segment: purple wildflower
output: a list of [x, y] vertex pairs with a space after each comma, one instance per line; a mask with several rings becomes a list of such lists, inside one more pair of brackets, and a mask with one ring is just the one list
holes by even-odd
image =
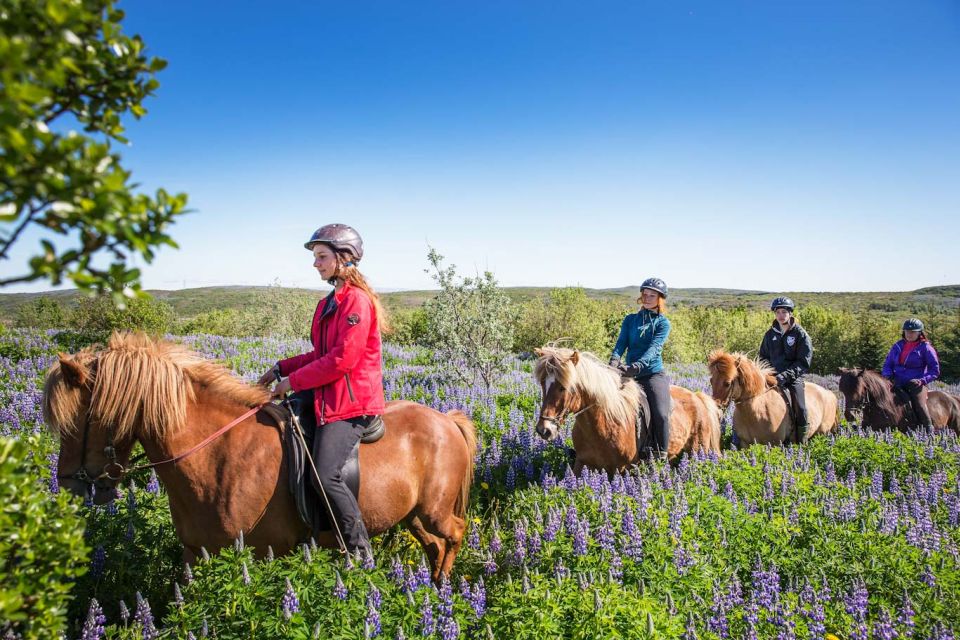
[[104, 636], [106, 619], [99, 604], [96, 599], [91, 599], [87, 617], [82, 630], [81, 640], [101, 640]]
[[287, 620], [291, 619], [293, 615], [299, 611], [299, 601], [288, 577], [285, 581], [286, 585], [286, 589], [281, 601], [281, 606], [284, 618]]
[[342, 579], [341, 575], [339, 571], [335, 571], [336, 576], [335, 585], [333, 591], [333, 595], [338, 599], [342, 601], [347, 599], [348, 595], [348, 591], [345, 586]]

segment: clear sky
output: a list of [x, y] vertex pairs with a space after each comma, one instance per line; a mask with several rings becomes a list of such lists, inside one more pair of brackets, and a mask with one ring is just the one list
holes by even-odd
[[144, 286], [163, 289], [229, 284], [321, 285], [302, 244], [321, 223], [346, 222], [362, 232], [368, 249], [362, 268], [380, 288], [425, 288], [428, 244], [468, 273], [491, 269], [503, 285], [619, 287], [656, 275], [677, 287], [726, 287], [771, 290], [902, 290], [960, 281], [960, 4], [954, 0], [641, 1], [325, 2], [270, 3], [130, 0], [118, 5], [127, 11], [126, 31], [142, 35], [152, 53], [170, 61], [145, 119], [130, 126], [124, 160], [144, 187], [188, 192], [194, 213], [172, 229], [181, 251], [165, 250], [145, 271]]

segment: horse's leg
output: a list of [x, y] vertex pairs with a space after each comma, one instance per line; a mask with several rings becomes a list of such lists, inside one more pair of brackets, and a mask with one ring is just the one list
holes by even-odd
[[430, 511], [426, 511], [419, 519], [426, 530], [442, 547], [439, 555], [437, 568], [438, 574], [434, 579], [439, 581], [439, 574], [448, 575], [459, 551], [466, 526], [464, 519], [453, 514], [453, 504], [447, 505], [436, 504]]
[[573, 469], [572, 469], [575, 476], [579, 477], [584, 467], [583, 462], [578, 458], [574, 463]]
[[421, 545], [428, 559], [431, 569], [431, 576], [435, 583], [439, 583], [441, 566], [446, 549], [444, 541], [428, 531], [419, 515], [412, 515], [405, 521], [406, 525], [413, 535]]

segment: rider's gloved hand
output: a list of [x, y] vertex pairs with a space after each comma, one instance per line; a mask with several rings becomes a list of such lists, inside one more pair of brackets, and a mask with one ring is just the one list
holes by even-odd
[[276, 380], [280, 378], [279, 371], [279, 364], [277, 364], [259, 378], [257, 382], [258, 385], [268, 387]]
[[922, 381], [918, 379], [911, 379], [906, 386], [909, 390], [914, 391], [919, 390], [923, 385]]
[[622, 368], [622, 375], [630, 377], [636, 377], [641, 373], [642, 367], [639, 363], [635, 363]]
[[787, 377], [784, 373], [776, 374], [776, 381], [779, 388], [785, 388], [788, 384]]

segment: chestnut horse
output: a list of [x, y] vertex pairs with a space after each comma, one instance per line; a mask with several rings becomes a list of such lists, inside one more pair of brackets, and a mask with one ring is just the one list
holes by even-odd
[[[743, 444], [781, 444], [793, 438], [793, 422], [786, 403], [777, 389], [774, 371], [766, 362], [754, 360], [741, 353], [728, 353], [722, 350], [716, 350], [710, 354], [708, 360], [713, 398], [724, 406], [734, 401], [733, 428]], [[814, 383], [805, 382], [805, 394], [808, 417], [808, 436], [829, 433], [837, 424], [838, 399], [833, 393]]]
[[[851, 369], [841, 368], [840, 373], [839, 389], [845, 398], [845, 417], [851, 421], [857, 420], [858, 414], [863, 426], [878, 429], [890, 427], [897, 427], [903, 430], [916, 425], [917, 421], [912, 411], [893, 391], [892, 383], [873, 370], [855, 368]], [[949, 428], [960, 436], [960, 399], [938, 390], [929, 390], [927, 404], [929, 414], [935, 428]]]
[[[639, 461], [635, 431], [636, 418], [643, 391], [634, 380], [622, 377], [619, 371], [603, 363], [593, 354], [555, 346], [548, 346], [535, 350], [538, 360], [533, 373], [542, 390], [543, 400], [536, 426], [537, 433], [547, 441], [558, 437], [560, 424], [571, 414], [576, 414], [572, 435], [576, 459], [573, 470], [578, 475], [584, 466], [609, 472], [621, 471]], [[720, 451], [720, 411], [713, 399], [701, 392], [695, 392], [672, 385], [670, 391], [673, 404], [671, 415], [668, 454], [672, 459], [684, 451]]]
[[[222, 365], [205, 359], [180, 345], [135, 334], [114, 334], [102, 351], [88, 348], [72, 356], [62, 354], [47, 374], [42, 405], [47, 423], [60, 438], [59, 472], [62, 485], [79, 494], [95, 485], [102, 490], [95, 496], [98, 504], [111, 500], [117, 483], [125, 474], [133, 444], [138, 441], [165, 486], [177, 535], [184, 546], [184, 559], [190, 563], [203, 548], [216, 551], [240, 536], [262, 557], [270, 546], [278, 553], [287, 553], [309, 537], [290, 492], [280, 429], [268, 412], [256, 409], [271, 399], [268, 390], [244, 383]], [[435, 581], [450, 571], [462, 542], [476, 445], [475, 426], [461, 411], [444, 414], [413, 402], [388, 402], [384, 416], [386, 434], [375, 443], [361, 445], [359, 453], [361, 473], [359, 504], [368, 531], [374, 536], [403, 521], [426, 551]], [[336, 547], [335, 537], [327, 534], [317, 543]], [[204, 444], [207, 439], [242, 417], [235, 426]], [[186, 452], [190, 454], [175, 462], [163, 462]]]

